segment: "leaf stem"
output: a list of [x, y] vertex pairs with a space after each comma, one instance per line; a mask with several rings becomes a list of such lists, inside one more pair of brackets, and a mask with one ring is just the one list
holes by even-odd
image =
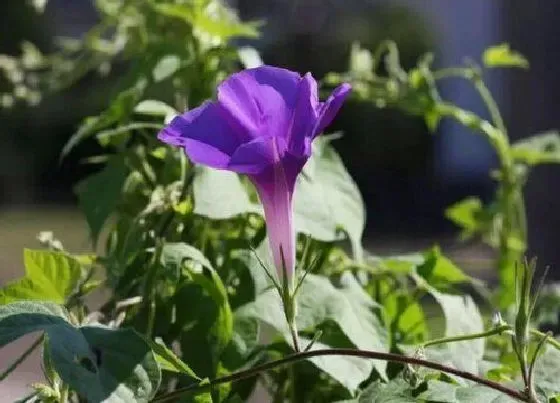
[[41, 336], [27, 349], [3, 372], [0, 375], [0, 382], [6, 379], [22, 362], [26, 360], [29, 356], [43, 341], [43, 336]]
[[[560, 350], [560, 342], [554, 338], [550, 337], [546, 338], [546, 342], [554, 347], [559, 350]], [[530, 329], [531, 334], [541, 338], [544, 338], [547, 334], [540, 331], [536, 329]]]
[[374, 359], [415, 365], [429, 368], [454, 375], [480, 384], [501, 392], [520, 401], [529, 402], [528, 398], [522, 392], [512, 389], [501, 384], [487, 379], [482, 378], [474, 374], [431, 361], [390, 353], [363, 350], [335, 348], [300, 352], [293, 354], [281, 359], [270, 362], [245, 370], [240, 371], [223, 377], [208, 381], [203, 384], [194, 384], [160, 396], [154, 399], [152, 403], [158, 403], [170, 401], [176, 401], [180, 398], [191, 393], [200, 392], [219, 384], [233, 382], [252, 377], [262, 372], [281, 366], [306, 359], [319, 356], [350, 356], [368, 359]]
[[421, 347], [425, 348], [431, 346], [453, 342], [466, 341], [475, 339], [488, 337], [493, 335], [500, 334], [506, 331], [511, 330], [511, 326], [507, 325], [502, 325], [487, 331], [473, 334], [453, 336], [449, 337], [445, 337], [428, 341], [422, 344]]

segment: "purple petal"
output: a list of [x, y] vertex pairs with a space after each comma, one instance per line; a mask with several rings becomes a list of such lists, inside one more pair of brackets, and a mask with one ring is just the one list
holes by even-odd
[[292, 114], [297, 99], [298, 87], [301, 77], [297, 73], [284, 69], [266, 66], [253, 69], [248, 69], [233, 75], [222, 83], [218, 89], [218, 102], [227, 113], [230, 123], [238, 132], [250, 137], [265, 136], [282, 137], [287, 135]]
[[319, 112], [319, 119], [316, 124], [314, 132], [314, 136], [321, 134], [324, 130], [332, 121], [340, 109], [347, 96], [348, 96], [351, 90], [351, 86], [347, 83], [343, 83], [343, 84], [336, 88], [333, 92], [323, 104]]
[[317, 88], [317, 84], [311, 73], [307, 73], [301, 80], [298, 87], [298, 92], [296, 104], [293, 113], [290, 128], [288, 135], [288, 141], [290, 152], [297, 156], [305, 156], [309, 157], [311, 154], [311, 142], [313, 135], [314, 124], [316, 124], [319, 104]]
[[260, 173], [268, 167], [278, 163], [281, 157], [286, 152], [286, 143], [284, 139], [268, 136], [266, 137], [260, 137], [256, 138], [250, 142], [242, 145], [235, 151], [230, 160], [227, 168], [232, 171], [243, 174], [248, 174], [255, 175]]
[[220, 110], [216, 105], [209, 102], [206, 102], [200, 106], [174, 118], [158, 135], [159, 140], [171, 145], [183, 146], [188, 157], [194, 162], [216, 168], [226, 168], [232, 155], [239, 146], [237, 138], [223, 117]]

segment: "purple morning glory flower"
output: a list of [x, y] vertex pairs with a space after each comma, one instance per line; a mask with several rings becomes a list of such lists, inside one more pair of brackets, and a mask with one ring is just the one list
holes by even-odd
[[296, 179], [312, 152], [311, 143], [330, 123], [338, 112], [351, 88], [349, 84], [343, 84], [336, 89], [325, 102], [319, 102], [316, 82], [309, 72], [303, 76], [289, 70], [266, 66], [235, 73], [219, 85], [215, 102], [208, 101], [176, 118], [158, 134], [158, 138], [168, 144], [184, 147], [186, 153], [193, 162], [219, 169], [227, 170], [247, 175], [254, 184], [263, 205], [270, 244], [275, 265], [281, 276], [283, 260], [290, 279], [295, 268], [295, 232], [293, 226], [292, 200]]

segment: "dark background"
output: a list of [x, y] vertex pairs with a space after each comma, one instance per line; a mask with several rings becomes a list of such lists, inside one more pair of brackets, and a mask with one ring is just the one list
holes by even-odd
[[[533, 2], [519, 0], [451, 2], [447, 0], [418, 1], [327, 0], [232, 0], [231, 4], [238, 9], [242, 19], [264, 18], [266, 22], [261, 40], [251, 43], [259, 49], [266, 63], [288, 67], [302, 72], [311, 71], [319, 78], [329, 71], [343, 71], [347, 68], [350, 43], [355, 40], [372, 49], [383, 39], [393, 38], [401, 47], [403, 65], [410, 66], [427, 50], [435, 50], [437, 66], [460, 64], [466, 56], [477, 60], [486, 46], [508, 41], [513, 48], [526, 55], [531, 63], [531, 71], [495, 71], [485, 76], [501, 107], [513, 140], [544, 130], [560, 127], [556, 110], [560, 99], [560, 80], [555, 67], [560, 56], [560, 28], [556, 21], [560, 11], [560, 3], [554, 0]], [[494, 155], [483, 139], [450, 122], [445, 122], [435, 136], [429, 134], [421, 121], [392, 110], [377, 110], [365, 104], [348, 103], [332, 128], [346, 134], [336, 144], [364, 196], [368, 211], [367, 240], [371, 250], [382, 244], [393, 245], [392, 249], [404, 249], [420, 240], [444, 242], [454, 236], [454, 228], [443, 217], [443, 208], [468, 195], [477, 195], [488, 201], [494, 187], [487, 173], [495, 163]], [[0, 210], [30, 208], [56, 206], [75, 207], [72, 184], [87, 173], [78, 160], [96, 151], [90, 142], [60, 164], [58, 159], [61, 148], [83, 118], [101, 110], [108, 101], [105, 89], [111, 84], [91, 75], [70, 90], [49, 96], [36, 108], [20, 107], [0, 113]], [[50, 0], [44, 14], [40, 17], [22, 0], [5, 0], [0, 3], [0, 53], [17, 54], [21, 40], [31, 41], [44, 51], [51, 49], [54, 35], [81, 36], [97, 19], [91, 0]], [[560, 259], [560, 251], [556, 244], [556, 231], [560, 223], [558, 179], [560, 167], [539, 167], [531, 176], [526, 193], [530, 230], [530, 254], [538, 255], [541, 262], [551, 265], [553, 274]], [[485, 112], [473, 90], [463, 83], [449, 83], [443, 90], [446, 97], [479, 113]]]

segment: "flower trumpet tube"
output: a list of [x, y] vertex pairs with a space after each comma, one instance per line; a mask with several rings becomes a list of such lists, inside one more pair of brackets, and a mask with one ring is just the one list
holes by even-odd
[[[168, 144], [183, 147], [188, 157], [195, 163], [247, 175], [255, 186], [264, 209], [268, 235], [275, 266], [280, 278], [293, 282], [295, 268], [295, 235], [292, 204], [296, 179], [312, 152], [312, 140], [328, 126], [341, 107], [350, 90], [350, 84], [341, 84], [324, 103], [319, 101], [316, 81], [309, 72], [303, 76], [285, 69], [268, 66], [263, 66], [234, 74], [219, 85], [215, 102], [208, 101], [176, 118], [158, 134], [158, 138]], [[292, 288], [285, 283], [284, 287]]]

